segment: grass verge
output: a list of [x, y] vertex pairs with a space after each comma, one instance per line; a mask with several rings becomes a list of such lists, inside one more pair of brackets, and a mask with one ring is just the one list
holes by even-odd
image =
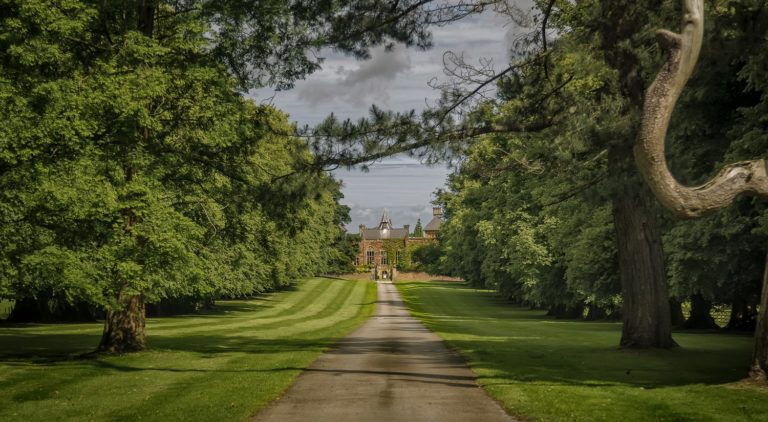
[[749, 421], [768, 420], [768, 389], [737, 382], [746, 375], [753, 340], [750, 336], [689, 332], [674, 334], [681, 347], [673, 350], [622, 350], [617, 348], [621, 327], [619, 323], [566, 321], [550, 319], [542, 312], [511, 306], [488, 291], [475, 290], [456, 283], [401, 282], [397, 286], [412, 313], [446, 341], [449, 346], [463, 354], [478, 377], [479, 384], [512, 414], [527, 420], [564, 421]]
[[87, 420], [188, 420], [203, 421], [244, 420], [282, 393], [292, 382], [319, 354], [360, 324], [372, 314], [376, 298], [374, 283], [343, 280], [312, 279], [301, 283], [295, 291], [274, 293], [255, 300], [220, 302], [215, 312], [199, 315], [150, 319], [147, 326], [150, 351], [119, 356], [106, 356], [93, 359], [77, 359], [77, 355], [95, 348], [101, 332], [101, 324], [52, 324], [0, 327], [0, 421]]

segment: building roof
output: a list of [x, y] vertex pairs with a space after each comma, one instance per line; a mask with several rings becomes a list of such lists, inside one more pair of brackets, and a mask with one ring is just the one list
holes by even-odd
[[435, 215], [429, 223], [425, 226], [424, 230], [427, 231], [438, 231], [440, 230], [441, 222], [441, 217], [437, 215]]
[[396, 239], [403, 239], [407, 237], [409, 233], [407, 229], [403, 228], [394, 228], [385, 230], [381, 230], [378, 228], [367, 228], [362, 230], [363, 239], [368, 240]]
[[360, 226], [362, 238], [365, 240], [400, 239], [406, 239], [409, 235], [408, 227], [394, 228], [388, 213], [389, 212], [385, 210], [377, 227], [373, 228], [367, 228], [363, 225]]

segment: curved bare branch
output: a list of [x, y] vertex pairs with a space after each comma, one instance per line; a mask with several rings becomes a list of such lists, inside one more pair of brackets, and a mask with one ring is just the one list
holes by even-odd
[[768, 178], [765, 160], [744, 161], [727, 165], [707, 183], [694, 187], [685, 186], [677, 181], [668, 169], [665, 156], [664, 143], [670, 119], [676, 103], [696, 64], [703, 40], [703, 0], [683, 0], [682, 32], [678, 34], [663, 30], [658, 30], [659, 44], [669, 49], [669, 57], [646, 93], [640, 132], [634, 151], [636, 161], [639, 169], [661, 203], [680, 217], [696, 218], [727, 206], [740, 194], [749, 194], [768, 197]]

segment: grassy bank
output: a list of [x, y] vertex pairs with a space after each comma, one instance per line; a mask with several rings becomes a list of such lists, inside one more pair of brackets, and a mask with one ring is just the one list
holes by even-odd
[[668, 351], [643, 351], [619, 350], [620, 323], [561, 321], [545, 317], [543, 312], [509, 306], [488, 291], [478, 291], [458, 284], [402, 282], [397, 285], [410, 309], [453, 348], [461, 352], [478, 375], [480, 384], [512, 414], [527, 420], [566, 421], [645, 421], [654, 420], [677, 421], [747, 421], [768, 420], [768, 390], [737, 383], [747, 373], [752, 341], [750, 336], [703, 333], [676, 333], [675, 338], [682, 348]]
[[0, 421], [82, 420], [243, 420], [284, 391], [298, 374], [322, 351], [362, 322], [373, 312], [375, 300], [375, 284], [342, 280], [312, 279], [300, 284], [296, 290], [268, 295], [257, 300], [220, 302], [217, 311], [211, 314], [152, 319], [148, 320], [149, 351], [134, 354], [93, 359], [77, 359], [76, 355], [93, 349], [99, 340], [101, 324], [71, 324], [0, 327]]

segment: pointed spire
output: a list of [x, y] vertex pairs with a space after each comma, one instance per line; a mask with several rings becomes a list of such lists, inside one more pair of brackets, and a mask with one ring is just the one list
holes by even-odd
[[387, 209], [385, 209], [382, 216], [379, 226], [380, 231], [381, 230], [386, 229], [392, 229], [392, 223]]

